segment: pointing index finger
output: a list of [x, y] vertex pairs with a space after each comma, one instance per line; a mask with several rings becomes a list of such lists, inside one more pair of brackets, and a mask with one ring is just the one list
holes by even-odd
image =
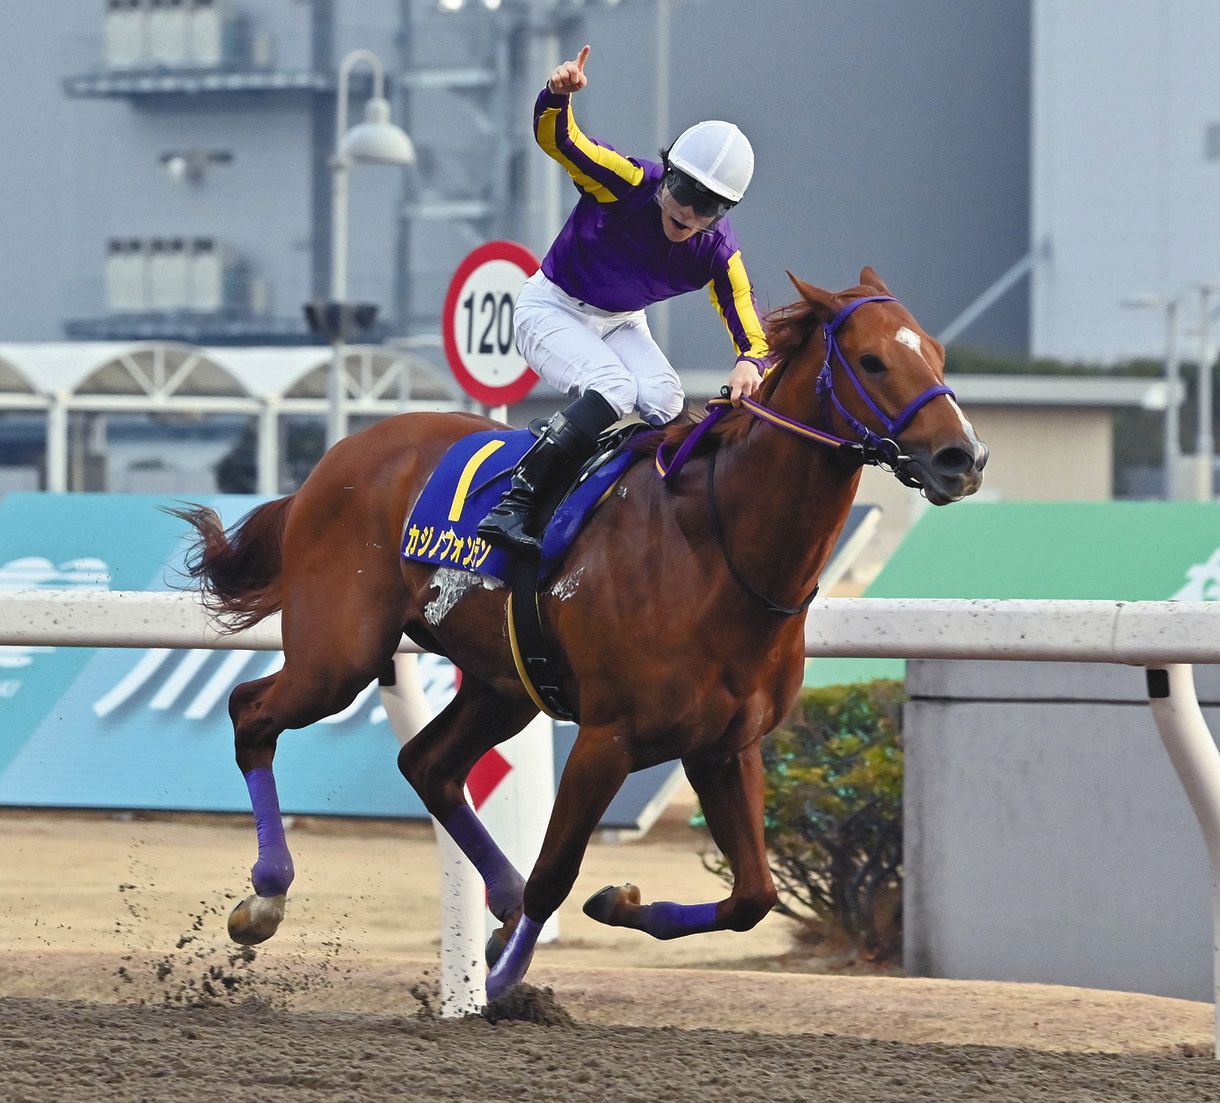
[[591, 49], [590, 45], [586, 44], [581, 49], [576, 59], [576, 64], [579, 71], [583, 73], [584, 66], [589, 55]]

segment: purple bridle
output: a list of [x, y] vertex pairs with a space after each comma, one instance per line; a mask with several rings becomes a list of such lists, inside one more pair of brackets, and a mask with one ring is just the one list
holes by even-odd
[[[860, 437], [858, 442], [866, 456], [864, 462], [874, 462], [897, 471], [900, 461], [897, 438], [924, 405], [941, 394], [955, 398], [954, 392], [944, 383], [929, 387], [909, 403], [896, 417], [891, 419], [875, 402], [842, 352], [835, 335], [846, 319], [862, 305], [872, 302], [897, 301], [892, 295], [879, 295], [860, 298], [847, 303], [824, 328], [826, 356], [815, 385], [817, 395], [824, 400], [828, 397], [840, 415]], [[831, 362], [832, 356], [837, 360], [860, 397], [886, 431], [884, 437], [867, 427], [848, 411], [835, 393]]]
[[[923, 406], [940, 395], [956, 396], [945, 383], [929, 387], [914, 399], [894, 418], [890, 418], [875, 402], [842, 352], [835, 336], [845, 322], [860, 306], [874, 302], [898, 301], [891, 295], [873, 295], [851, 300], [822, 328], [826, 349], [825, 359], [815, 382], [815, 392], [823, 404], [827, 399], [857, 435], [855, 441], [805, 424], [773, 411], [750, 398], [742, 398], [740, 403], [756, 417], [802, 437], [850, 452], [863, 464], [875, 465], [890, 471], [907, 485], [918, 485], [903, 471], [907, 458], [901, 455], [896, 439]], [[656, 464], [663, 479], [668, 482], [675, 477], [703, 434], [732, 407], [727, 395], [708, 402], [708, 415], [682, 443], [672, 461], [666, 461], [658, 448]], [[858, 394], [888, 435], [883, 436], [865, 425], [845, 407], [835, 391], [832, 362], [842, 368]]]

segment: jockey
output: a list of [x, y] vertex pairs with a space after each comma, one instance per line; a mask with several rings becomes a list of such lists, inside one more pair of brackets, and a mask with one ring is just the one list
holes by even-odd
[[538, 549], [533, 513], [542, 495], [563, 473], [572, 473], [594, 450], [599, 433], [635, 409], [655, 427], [671, 422], [684, 410], [685, 396], [677, 373], [650, 334], [644, 307], [706, 285], [735, 346], [736, 362], [728, 378], [733, 404], [755, 393], [763, 374], [767, 348], [753, 293], [727, 213], [742, 197], [752, 177], [754, 160], [751, 144], [733, 123], [706, 120], [683, 131], [659, 162], [626, 157], [583, 134], [573, 117], [569, 99], [589, 83], [583, 69], [591, 48], [586, 44], [575, 59], [558, 65], [535, 103], [534, 130], [539, 146], [566, 169], [582, 195], [536, 273], [527, 281], [516, 303], [514, 322], [517, 345], [525, 360], [546, 382], [575, 400], [553, 417], [513, 474], [510, 489], [478, 526], [478, 534], [496, 547]]

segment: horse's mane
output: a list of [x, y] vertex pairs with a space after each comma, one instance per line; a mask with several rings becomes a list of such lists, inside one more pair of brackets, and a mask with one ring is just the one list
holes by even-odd
[[[819, 306], [803, 299], [770, 312], [763, 320], [769, 350], [767, 375], [755, 396], [756, 401], [766, 404], [788, 366], [810, 342], [824, 318]], [[711, 427], [697, 447], [696, 452], [702, 452], [714, 441], [733, 443], [743, 438], [758, 421], [744, 409], [740, 408], [728, 412], [717, 425]], [[676, 449], [695, 428], [701, 418], [691, 422], [674, 423], [654, 433], [640, 434], [632, 443], [632, 447], [648, 455], [654, 455], [658, 447], [664, 447], [666, 454], [672, 455]], [[862, 293], [875, 293], [873, 289], [863, 287], [840, 293], [838, 298], [849, 298]]]

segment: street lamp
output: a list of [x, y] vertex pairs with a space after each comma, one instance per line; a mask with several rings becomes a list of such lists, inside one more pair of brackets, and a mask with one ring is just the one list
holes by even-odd
[[1164, 419], [1164, 448], [1163, 455], [1164, 489], [1166, 500], [1177, 498], [1180, 464], [1180, 414], [1181, 398], [1179, 342], [1180, 334], [1180, 298], [1165, 298], [1147, 293], [1125, 298], [1120, 305], [1130, 308], [1161, 308], [1165, 315], [1165, 345], [1164, 364], [1166, 395]]
[[[327, 381], [327, 410], [326, 443], [328, 449], [344, 437], [347, 431], [346, 394], [343, 363], [345, 341], [372, 323], [376, 308], [368, 304], [347, 303], [348, 206], [348, 173], [353, 163], [400, 165], [413, 164], [416, 158], [412, 141], [402, 129], [390, 121], [390, 107], [384, 96], [384, 71], [380, 60], [368, 50], [356, 49], [344, 57], [338, 72], [335, 153], [331, 160], [332, 190], [331, 300], [320, 311], [314, 303], [308, 309], [311, 326], [331, 339], [332, 359]], [[364, 121], [348, 129], [348, 104], [350, 76], [356, 64], [365, 63], [373, 70], [373, 94], [365, 106]]]

